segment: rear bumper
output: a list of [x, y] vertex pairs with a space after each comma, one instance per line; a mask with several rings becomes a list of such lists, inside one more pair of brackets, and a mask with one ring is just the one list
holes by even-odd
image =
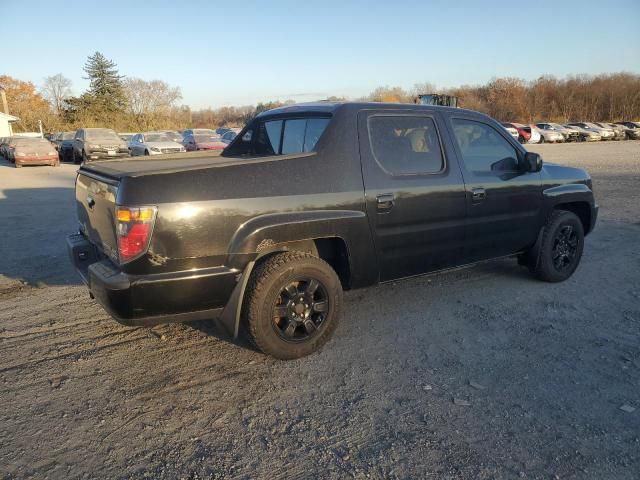
[[599, 205], [595, 204], [591, 206], [590, 225], [588, 226], [588, 230], [583, 233], [586, 235], [590, 233], [594, 230], [596, 224], [599, 211]]
[[81, 233], [67, 236], [67, 248], [72, 262], [92, 295], [113, 318], [120, 323], [132, 326], [150, 326], [164, 323], [181, 322], [218, 318], [231, 297], [240, 272], [223, 266], [186, 271], [143, 275], [132, 275], [122, 272], [108, 259], [101, 256], [95, 247]]
[[94, 151], [87, 153], [88, 160], [98, 160], [113, 159], [129, 157], [130, 156], [129, 152], [117, 152], [111, 156], [107, 152]]

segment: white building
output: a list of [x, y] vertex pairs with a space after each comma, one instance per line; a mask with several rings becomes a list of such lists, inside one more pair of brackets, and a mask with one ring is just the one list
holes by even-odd
[[0, 112], [0, 137], [8, 137], [13, 135], [12, 126], [11, 124], [19, 120], [20, 118]]

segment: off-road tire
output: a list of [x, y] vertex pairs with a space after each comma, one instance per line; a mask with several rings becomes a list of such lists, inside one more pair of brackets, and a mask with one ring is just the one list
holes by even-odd
[[[533, 273], [538, 279], [549, 282], [559, 282], [568, 279], [576, 270], [580, 262], [584, 247], [584, 229], [581, 221], [574, 213], [564, 210], [555, 210], [551, 215], [544, 228], [538, 252], [537, 258], [533, 259], [534, 263], [531, 267]], [[560, 270], [554, 265], [554, 248], [558, 240], [557, 236], [565, 226], [570, 227], [575, 234], [576, 240], [576, 249], [574, 258], [564, 269]]]
[[[306, 252], [291, 251], [276, 254], [266, 259], [254, 269], [248, 282], [242, 309], [242, 325], [249, 342], [257, 349], [276, 358], [284, 360], [299, 358], [310, 354], [318, 350], [330, 339], [338, 324], [341, 309], [343, 292], [339, 278], [331, 266], [321, 259]], [[287, 341], [278, 334], [274, 325], [274, 305], [283, 288], [292, 282], [302, 278], [311, 278], [317, 280], [327, 293], [328, 306], [326, 315], [315, 333], [307, 339], [295, 342]]]

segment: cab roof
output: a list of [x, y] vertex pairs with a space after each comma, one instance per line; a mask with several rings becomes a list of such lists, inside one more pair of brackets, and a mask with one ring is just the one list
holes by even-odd
[[414, 111], [419, 110], [431, 111], [435, 110], [444, 112], [473, 113], [478, 114], [478, 112], [454, 107], [438, 106], [416, 104], [396, 103], [366, 102], [340, 102], [321, 101], [317, 102], [300, 103], [280, 107], [266, 111], [260, 113], [257, 117], [295, 113], [320, 113], [331, 114], [340, 109], [346, 108], [357, 110], [377, 109], [386, 110], [410, 110]]

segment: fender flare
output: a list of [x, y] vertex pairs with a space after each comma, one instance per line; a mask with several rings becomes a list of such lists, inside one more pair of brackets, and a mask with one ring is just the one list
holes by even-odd
[[247, 261], [254, 259], [262, 253], [288, 249], [285, 245], [294, 242], [305, 242], [320, 238], [338, 237], [344, 240], [352, 237], [348, 233], [353, 227], [354, 220], [359, 220], [368, 228], [367, 218], [363, 211], [355, 210], [312, 210], [314, 211], [291, 212], [261, 215], [242, 224], [234, 234], [229, 244], [226, 264], [233, 268], [243, 269]]
[[[357, 218], [367, 222], [364, 211], [342, 210], [315, 210], [313, 211], [291, 212], [261, 215], [246, 222], [237, 229], [229, 244], [227, 265], [242, 270], [235, 287], [219, 319], [225, 330], [235, 339], [239, 336], [240, 317], [247, 284], [257, 262], [262, 258], [275, 252], [288, 250], [288, 244], [306, 244], [316, 238], [336, 237], [345, 239], [344, 233], [349, 228], [348, 224]], [[252, 257], [247, 263], [248, 256]]]

